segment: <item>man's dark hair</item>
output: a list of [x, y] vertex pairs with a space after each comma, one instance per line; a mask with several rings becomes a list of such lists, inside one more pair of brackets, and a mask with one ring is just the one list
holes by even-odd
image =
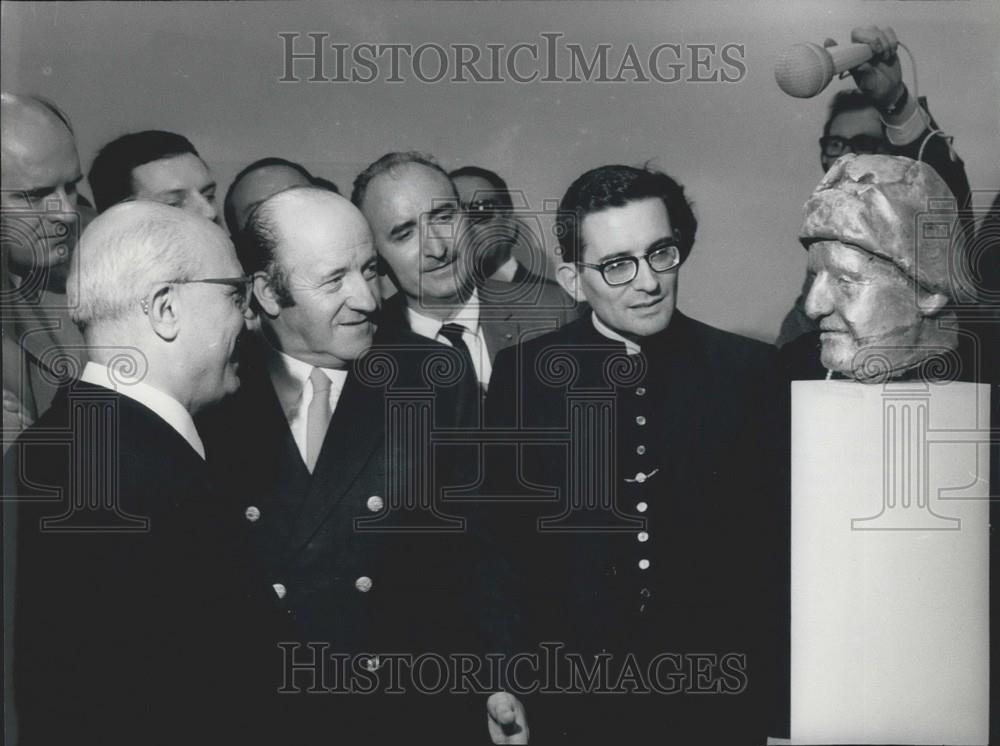
[[189, 139], [174, 133], [156, 130], [149, 130], [122, 136], [105, 145], [96, 156], [89, 172], [88, 179], [95, 201], [96, 208], [99, 213], [132, 196], [134, 187], [132, 173], [135, 168], [154, 161], [190, 153], [201, 158]]
[[823, 128], [823, 137], [829, 136], [833, 120], [842, 113], [875, 108], [871, 100], [857, 89], [845, 89], [837, 92], [831, 101], [829, 106], [828, 115]]
[[232, 201], [234, 190], [237, 184], [247, 175], [262, 168], [277, 166], [287, 167], [293, 169], [311, 183], [315, 183], [315, 179], [303, 165], [278, 157], [267, 157], [256, 160], [245, 167], [233, 178], [225, 197], [223, 211], [224, 219], [231, 236], [235, 236], [240, 231]]
[[490, 194], [501, 206], [510, 209], [512, 204], [508, 186], [504, 179], [493, 171], [477, 166], [469, 165], [454, 170], [449, 174], [450, 178], [467, 177], [480, 178], [488, 182], [494, 190]]
[[312, 185], [326, 190], [336, 194], [341, 194], [340, 190], [337, 184], [331, 180], [323, 177], [314, 176], [310, 179]]
[[607, 165], [588, 171], [573, 182], [562, 199], [556, 219], [556, 226], [561, 248], [562, 262], [574, 262], [579, 260], [580, 226], [587, 215], [609, 208], [624, 206], [628, 203], [651, 198], [661, 199], [666, 209], [673, 232], [678, 241], [682, 263], [687, 258], [693, 245], [697, 228], [697, 222], [690, 203], [685, 196], [683, 187], [668, 175], [645, 167], [639, 168], [622, 165]]
[[415, 151], [393, 152], [384, 155], [370, 165], [355, 178], [350, 201], [357, 207], [361, 209], [369, 184], [374, 178], [395, 168], [409, 164], [419, 164], [434, 169], [450, 180], [450, 176], [431, 156]]

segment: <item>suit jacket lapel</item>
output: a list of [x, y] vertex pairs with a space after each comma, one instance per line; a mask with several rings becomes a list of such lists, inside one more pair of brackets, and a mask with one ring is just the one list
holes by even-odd
[[334, 411], [292, 539], [293, 550], [307, 543], [326, 518], [339, 504], [384, 438], [384, 388], [361, 384], [352, 368]]

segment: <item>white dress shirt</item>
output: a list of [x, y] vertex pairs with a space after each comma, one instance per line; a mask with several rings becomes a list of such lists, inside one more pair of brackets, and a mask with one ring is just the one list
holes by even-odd
[[462, 338], [469, 350], [477, 379], [484, 391], [488, 386], [492, 371], [492, 367], [485, 337], [480, 322], [480, 303], [475, 290], [465, 305], [452, 317], [445, 322], [422, 314], [407, 306], [407, 314], [411, 329], [415, 333], [450, 346], [452, 345], [440, 332], [444, 323], [453, 323], [462, 325], [465, 329], [462, 334]]
[[612, 340], [622, 342], [625, 346], [627, 355], [635, 355], [640, 353], [641, 349], [637, 343], [627, 338], [613, 330], [600, 320], [596, 314], [592, 312], [591, 316], [593, 324], [597, 331], [602, 335]]
[[112, 390], [135, 401], [151, 410], [172, 428], [204, 459], [205, 453], [203, 444], [190, 414], [182, 404], [170, 395], [138, 379], [128, 379], [116, 372], [113, 378], [105, 365], [90, 361], [86, 365], [79, 379], [84, 382]]
[[[286, 417], [294, 441], [302, 457], [304, 463], [308, 463], [307, 454], [307, 414], [313, 395], [313, 387], [309, 377], [315, 366], [292, 357], [267, 345], [267, 359], [269, 374], [279, 400], [280, 405]], [[320, 368], [332, 382], [329, 393], [330, 412], [334, 413], [347, 376], [347, 370]]]

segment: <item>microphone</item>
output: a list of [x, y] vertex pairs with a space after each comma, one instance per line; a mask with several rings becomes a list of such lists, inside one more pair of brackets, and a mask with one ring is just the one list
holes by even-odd
[[859, 66], [872, 58], [874, 52], [869, 45], [857, 43], [826, 48], [812, 43], [802, 43], [791, 46], [782, 54], [775, 67], [775, 78], [780, 88], [788, 95], [799, 98], [810, 98], [821, 92], [830, 82], [834, 76]]

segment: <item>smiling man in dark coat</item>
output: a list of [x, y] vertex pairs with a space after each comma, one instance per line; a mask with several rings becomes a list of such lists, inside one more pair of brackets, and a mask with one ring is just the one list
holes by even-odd
[[275, 644], [282, 636], [283, 616], [253, 577], [235, 516], [227, 515], [221, 487], [208, 477], [203, 445], [192, 415], [237, 388], [235, 349], [250, 291], [231, 244], [218, 227], [172, 207], [139, 201], [110, 209], [85, 231], [70, 271], [71, 312], [89, 347], [90, 359], [78, 380], [61, 388], [51, 408], [11, 446], [4, 472], [5, 495], [15, 495], [20, 507], [14, 667], [21, 744], [93, 743], [97, 744], [267, 742], [284, 724], [274, 708], [282, 668]]

